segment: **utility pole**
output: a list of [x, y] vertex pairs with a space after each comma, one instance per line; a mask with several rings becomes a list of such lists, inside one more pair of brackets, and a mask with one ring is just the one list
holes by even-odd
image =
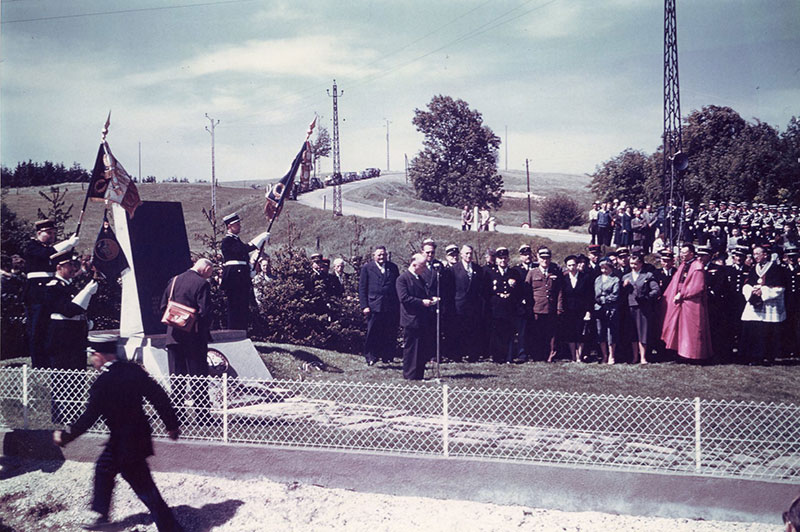
[[[663, 205], [666, 224], [667, 240], [670, 246], [675, 245], [675, 239], [680, 237], [684, 213], [684, 199], [683, 172], [688, 168], [688, 157], [682, 150], [681, 120], [676, 19], [676, 0], [665, 0], [664, 17], [664, 66], [663, 153]], [[676, 223], [674, 219], [677, 214], [677, 235], [673, 234]]]
[[531, 202], [530, 179], [529, 165], [529, 161], [526, 157], [526, 169], [527, 191], [527, 196], [528, 218], [528, 223], [529, 227], [532, 227]]
[[210, 121], [210, 130], [208, 125], [204, 128], [211, 134], [211, 182], [212, 192], [211, 199], [211, 213], [214, 220], [216, 220], [216, 190], [215, 167], [215, 127], [219, 124], [219, 120], [214, 120], [205, 113], [205, 117]]
[[138, 178], [140, 184], [142, 182], [141, 173], [141, 141], [139, 141], [138, 146], [138, 166], [139, 164], [138, 172]]
[[335, 78], [333, 81], [333, 92], [327, 90], [328, 95], [333, 98], [333, 180], [334, 184], [333, 197], [333, 204], [332, 208], [334, 216], [342, 216], [342, 211], [341, 180], [342, 179], [340, 159], [340, 150], [338, 120], [338, 97], [342, 96], [344, 91], [337, 92], [337, 86]]
[[405, 164], [405, 183], [407, 186], [408, 182], [408, 158], [407, 154], [404, 154]]
[[386, 168], [387, 173], [390, 169], [390, 154], [389, 131], [389, 124], [391, 123], [388, 119], [384, 119], [386, 123], [386, 149], [387, 151]]

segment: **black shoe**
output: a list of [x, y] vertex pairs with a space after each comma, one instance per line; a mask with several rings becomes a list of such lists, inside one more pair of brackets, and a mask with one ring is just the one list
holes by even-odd
[[107, 515], [100, 515], [96, 520], [82, 524], [82, 528], [85, 530], [106, 530], [111, 523]]

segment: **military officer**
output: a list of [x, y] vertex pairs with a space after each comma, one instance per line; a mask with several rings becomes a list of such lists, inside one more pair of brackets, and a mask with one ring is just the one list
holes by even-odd
[[522, 311], [521, 304], [521, 298], [523, 282], [517, 271], [509, 267], [509, 250], [505, 247], [498, 247], [496, 251], [496, 268], [488, 270], [485, 280], [485, 297], [491, 312], [490, 339], [489, 343], [491, 355], [494, 362], [499, 363], [513, 363], [514, 355], [513, 344], [516, 331], [516, 322]]
[[247, 330], [249, 321], [249, 307], [254, 298], [251, 280], [251, 263], [255, 261], [263, 243], [267, 240], [268, 234], [263, 232], [246, 244], [238, 237], [241, 230], [241, 219], [237, 213], [232, 213], [223, 218], [227, 231], [221, 242], [221, 249], [224, 259], [221, 286], [227, 298], [227, 329], [234, 329]]
[[79, 237], [75, 235], [64, 241], [54, 244], [56, 233], [56, 227], [53, 220], [46, 219], [35, 222], [36, 235], [27, 244], [23, 253], [26, 275], [26, 285], [24, 295], [24, 301], [26, 313], [26, 328], [29, 352], [31, 363], [34, 368], [46, 367], [47, 363], [44, 342], [48, 325], [49, 315], [44, 307], [45, 286], [55, 275], [55, 266], [51, 261], [51, 256], [64, 251], [72, 251], [79, 241]]

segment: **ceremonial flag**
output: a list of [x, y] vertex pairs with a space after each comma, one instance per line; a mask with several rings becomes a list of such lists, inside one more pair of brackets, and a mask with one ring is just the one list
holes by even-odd
[[294, 185], [294, 180], [302, 161], [303, 155], [308, 148], [308, 142], [304, 142], [300, 151], [295, 158], [288, 172], [279, 182], [272, 186], [266, 196], [266, 202], [264, 208], [264, 212], [267, 220], [272, 221], [277, 217], [281, 210], [286, 196], [290, 194], [291, 189]]
[[274, 221], [282, 209], [286, 196], [290, 194], [291, 190], [294, 185], [294, 180], [299, 168], [303, 162], [305, 153], [310, 151], [310, 145], [308, 141], [316, 124], [317, 117], [310, 123], [306, 138], [302, 145], [300, 150], [294, 159], [289, 170], [286, 175], [267, 192], [264, 213], [269, 222], [268, 231], [270, 231]]
[[104, 213], [104, 220], [94, 246], [92, 265], [109, 280], [115, 280], [120, 274], [124, 270], [130, 266], [125, 256], [107, 219], [106, 213]]
[[142, 202], [139, 196], [138, 191], [131, 177], [113, 155], [107, 142], [103, 141], [99, 148], [89, 188], [88, 197], [95, 201], [111, 201], [119, 204], [133, 217], [135, 210]]

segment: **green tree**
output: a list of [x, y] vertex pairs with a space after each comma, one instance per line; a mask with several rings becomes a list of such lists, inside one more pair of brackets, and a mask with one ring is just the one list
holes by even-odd
[[480, 205], [499, 207], [502, 203], [503, 181], [497, 170], [497, 161], [500, 139], [488, 126], [484, 125], [481, 113], [468, 107], [467, 102], [447, 96], [438, 95], [432, 98], [427, 111], [415, 108], [415, 115], [412, 122], [425, 137], [423, 150], [416, 155], [409, 165], [409, 175], [419, 198], [449, 206]]
[[317, 176], [317, 169], [319, 160], [323, 157], [329, 157], [331, 150], [331, 138], [328, 131], [325, 127], [319, 127], [316, 137], [310, 144], [312, 156], [312, 160], [314, 169], [314, 175]]
[[54, 221], [56, 228], [56, 238], [58, 242], [63, 239], [65, 235], [65, 226], [67, 221], [72, 217], [71, 212], [73, 204], [66, 206], [66, 201], [65, 196], [68, 191], [67, 187], [62, 190], [60, 187], [50, 187], [50, 195], [40, 190], [39, 195], [47, 201], [48, 205], [46, 213], [37, 207], [37, 214], [40, 219], [50, 219]]
[[600, 165], [592, 176], [590, 188], [598, 201], [609, 201], [617, 199], [635, 203], [638, 199], [648, 197], [646, 183], [653, 177], [651, 157], [641, 151], [630, 149], [626, 149], [618, 155]]

